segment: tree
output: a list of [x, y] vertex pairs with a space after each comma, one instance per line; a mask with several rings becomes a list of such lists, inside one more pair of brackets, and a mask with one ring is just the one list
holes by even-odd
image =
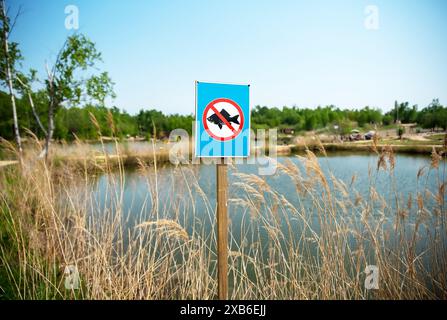
[[87, 79], [76, 77], [76, 74], [80, 71], [86, 71], [93, 72], [96, 64], [102, 61], [100, 52], [97, 51], [94, 43], [82, 34], [76, 34], [67, 38], [65, 43], [59, 52], [54, 65], [51, 70], [47, 67], [46, 91], [49, 99], [48, 108], [48, 125], [45, 144], [44, 154], [47, 159], [52, 137], [55, 129], [54, 122], [54, 115], [63, 103], [72, 104], [80, 103], [81, 98], [90, 101], [97, 101], [103, 104], [106, 97], [110, 96], [114, 97], [113, 88], [113, 84], [106, 71], [98, 75], [93, 74]]
[[14, 133], [20, 158], [21, 160], [22, 148], [18, 122], [17, 111], [13, 82], [13, 75], [15, 71], [15, 66], [17, 62], [21, 60], [22, 57], [18, 48], [18, 44], [13, 42], [9, 43], [9, 36], [11, 29], [10, 19], [7, 15], [5, 2], [4, 0], [0, 0], [0, 20], [1, 24], [0, 29], [0, 35], [2, 44], [0, 51], [0, 66], [2, 71], [0, 74], [0, 79], [8, 88], [12, 106], [13, 114]]
[[357, 118], [358, 126], [363, 127], [368, 121], [368, 114], [365, 112], [361, 111], [360, 113], [359, 111], [359, 114]]
[[447, 108], [442, 106], [439, 101], [439, 99], [433, 99], [433, 101], [425, 108], [418, 113], [417, 117], [417, 121], [421, 124], [423, 128], [428, 128], [432, 129], [439, 128], [447, 129]]
[[316, 114], [312, 113], [307, 117], [306, 116], [305, 125], [305, 129], [309, 131], [315, 129], [317, 124], [317, 120], [315, 115]]
[[393, 120], [393, 117], [390, 115], [385, 115], [382, 120], [383, 124], [384, 125], [388, 125], [392, 124]]
[[300, 123], [301, 119], [301, 118], [294, 108], [292, 108], [284, 107], [282, 111], [282, 123], [290, 126], [294, 126]]
[[345, 136], [349, 134], [353, 128], [353, 125], [351, 121], [347, 120], [344, 120], [339, 123], [339, 130], [341, 134], [341, 135]]

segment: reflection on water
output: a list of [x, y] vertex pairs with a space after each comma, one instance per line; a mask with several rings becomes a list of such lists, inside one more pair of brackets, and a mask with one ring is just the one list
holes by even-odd
[[[151, 167], [145, 171], [134, 169], [127, 169], [125, 173], [123, 195], [123, 213], [134, 217], [139, 216], [148, 216], [154, 209], [153, 197], [158, 196], [159, 211], [169, 217], [174, 217], [184, 211], [191, 209], [191, 196], [195, 201], [195, 212], [199, 214], [207, 209], [206, 205], [214, 207], [216, 199], [215, 180], [215, 165], [197, 165], [190, 167], [175, 167], [171, 165], [165, 165], [157, 168], [157, 175]], [[436, 193], [439, 181], [445, 180], [436, 171], [430, 170], [430, 158], [421, 156], [396, 155], [396, 163], [393, 176], [383, 170], [376, 171], [377, 167], [377, 156], [365, 154], [342, 154], [329, 155], [325, 158], [319, 158], [319, 162], [325, 176], [329, 178], [330, 173], [348, 186], [352, 195], [367, 197], [372, 183], [378, 194], [389, 200], [394, 199], [396, 195], [403, 200], [407, 200], [409, 194], [426, 189]], [[111, 192], [118, 194], [122, 190], [118, 183], [111, 188], [111, 182], [119, 182], [119, 173], [109, 175], [102, 173], [90, 187], [91, 194], [102, 207], [112, 198], [107, 195]], [[283, 174], [278, 170], [275, 175], [263, 177], [268, 185], [292, 204], [296, 206], [300, 205], [295, 186], [287, 175]], [[257, 165], [241, 164], [229, 168], [229, 199], [237, 198], [241, 191], [237, 184], [238, 180], [236, 173], [257, 174]], [[303, 178], [306, 178], [305, 170], [296, 156], [278, 158], [279, 163], [283, 164], [287, 161], [291, 161], [303, 170]], [[239, 209], [232, 207], [231, 201], [229, 211], [232, 216], [237, 216]], [[205, 194], [205, 197], [193, 188], [196, 181]], [[420, 168], [425, 168], [423, 177], [418, 180], [417, 175]], [[392, 201], [388, 204], [393, 205]]]

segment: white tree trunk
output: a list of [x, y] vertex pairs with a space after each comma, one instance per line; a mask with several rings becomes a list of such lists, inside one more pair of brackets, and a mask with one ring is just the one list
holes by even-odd
[[32, 96], [30, 87], [26, 85], [25, 84], [20, 78], [21, 77], [16, 76], [16, 78], [17, 80], [24, 89], [25, 90], [28, 97], [29, 102], [33, 113], [33, 115], [40, 128], [43, 132], [45, 136], [47, 135], [47, 131], [43, 125], [38, 114], [37, 113]]
[[47, 131], [43, 125], [39, 117], [39, 116], [36, 111], [32, 97], [30, 91], [27, 91], [27, 93], [30, 105], [34, 116], [36, 121], [41, 129], [45, 135], [47, 135]]
[[4, 0], [0, 1], [1, 7], [1, 11], [3, 23], [4, 23], [3, 30], [4, 43], [3, 43], [5, 51], [5, 58], [6, 70], [7, 84], [11, 100], [13, 112], [14, 132], [18, 150], [21, 159], [22, 154], [22, 150], [21, 139], [19, 131], [18, 119], [17, 115], [16, 104], [13, 85], [12, 80], [12, 76], [11, 67], [9, 61], [9, 54], [8, 37], [7, 22], [5, 2]]

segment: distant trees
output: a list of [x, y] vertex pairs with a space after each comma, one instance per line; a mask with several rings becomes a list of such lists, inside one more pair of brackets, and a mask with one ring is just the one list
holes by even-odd
[[[81, 139], [97, 139], [97, 129], [91, 122], [90, 113], [97, 119], [102, 136], [111, 136], [112, 132], [107, 118], [110, 111], [116, 128], [115, 135], [119, 137], [133, 136], [152, 137], [154, 132], [154, 124], [157, 137], [167, 136], [172, 129], [181, 128], [192, 134], [193, 115], [181, 115], [177, 114], [167, 115], [155, 109], [142, 110], [136, 115], [132, 115], [116, 107], [108, 108], [102, 105], [86, 104], [87, 105], [59, 106], [55, 112], [53, 138], [60, 140], [73, 140], [75, 135]], [[26, 96], [17, 97], [18, 122], [22, 128], [27, 128], [34, 132], [39, 138], [45, 139], [45, 134], [37, 123], [29, 102]], [[8, 93], [0, 91], [0, 136], [9, 140], [13, 140], [14, 136], [11, 103]], [[42, 122], [43, 127], [47, 129], [48, 94], [43, 90], [32, 93], [35, 110]]]
[[56, 123], [54, 135], [56, 139], [72, 140], [75, 134], [79, 139], [94, 139], [98, 137], [98, 130], [92, 123], [90, 115], [94, 116], [98, 125], [102, 136], [112, 136], [112, 129], [109, 124], [108, 117], [109, 111], [112, 116], [114, 124], [116, 130], [114, 134], [118, 137], [125, 137], [126, 135], [130, 135], [134, 136], [138, 134], [137, 126], [132, 116], [131, 116], [126, 112], [121, 112], [117, 107], [107, 108], [103, 106], [87, 105], [83, 107], [63, 107], [56, 113], [55, 122]]
[[393, 117], [391, 115], [387, 114], [382, 117], [382, 121], [383, 125], [391, 125], [393, 122]]
[[418, 106], [417, 105], [413, 105], [412, 107], [409, 106], [409, 102], [397, 103], [399, 102], [395, 101], [394, 108], [387, 113], [385, 114], [388, 116], [392, 117], [392, 118], [395, 123], [399, 122], [404, 123], [415, 123], [417, 120], [418, 111], [417, 110]]
[[290, 107], [283, 107], [282, 110], [275, 108], [271, 108], [256, 106], [252, 113], [252, 127], [256, 129], [259, 128], [286, 127], [290, 127], [297, 131], [305, 131], [315, 130], [327, 127], [331, 125], [338, 125], [350, 123], [354, 121], [358, 123], [358, 126], [362, 127], [368, 124], [380, 124], [383, 116], [380, 110], [367, 107], [360, 110], [342, 110], [331, 105], [332, 106], [318, 107], [315, 109]]
[[[251, 115], [251, 119], [253, 128], [258, 129], [278, 127], [282, 123], [284, 123], [283, 114], [277, 107], [269, 108], [265, 106], [261, 107], [262, 106], [256, 106]], [[288, 117], [291, 113], [289, 112]]]
[[310, 113], [310, 114], [306, 116], [305, 121], [305, 129], [308, 131], [316, 129], [316, 128], [321, 126], [322, 128], [322, 123], [319, 123], [317, 119], [318, 116], [314, 113]]
[[383, 119], [384, 124], [391, 124], [391, 118], [393, 122], [409, 123], [417, 123], [424, 128], [429, 129], [441, 128], [446, 130], [447, 126], [447, 108], [441, 105], [438, 99], [433, 99], [433, 101], [426, 107], [419, 111], [417, 105], [410, 106], [408, 102], [400, 103], [396, 101], [393, 109], [386, 113]]
[[[179, 128], [185, 129], [188, 133], [192, 134], [193, 115], [181, 115], [177, 114], [167, 115], [157, 109], [140, 110], [136, 115], [132, 115], [116, 107], [108, 108], [100, 104], [89, 103], [85, 104], [61, 105], [55, 110], [54, 125], [54, 139], [73, 140], [75, 135], [81, 139], [97, 139], [97, 130], [91, 121], [90, 114], [93, 114], [97, 121], [103, 136], [108, 136], [112, 134], [107, 118], [111, 112], [116, 129], [115, 135], [119, 137], [131, 136], [152, 137], [155, 133], [157, 138], [168, 136], [170, 131]], [[272, 108], [257, 106], [252, 110], [251, 123], [253, 129], [266, 128], [291, 128], [296, 131], [315, 130], [326, 128], [330, 131], [342, 134], [346, 134], [357, 127], [366, 127], [374, 123], [387, 125], [394, 124], [393, 110], [383, 115], [380, 110], [374, 109], [368, 107], [358, 110], [341, 109], [330, 106], [313, 109], [292, 107]], [[430, 105], [420, 111], [408, 106], [400, 109], [402, 115], [408, 114], [410, 117], [404, 116], [402, 122], [416, 118], [416, 122], [425, 129], [440, 128], [446, 129], [447, 123], [447, 108], [442, 106], [436, 98]], [[22, 128], [28, 128], [41, 138], [45, 138], [45, 134], [37, 122], [27, 96], [23, 94], [16, 98], [18, 122]], [[9, 94], [0, 91], [0, 136], [7, 139], [14, 140], [12, 109]], [[48, 128], [48, 117], [47, 117], [49, 98], [45, 89], [31, 93], [36, 114], [41, 119], [43, 128]], [[412, 113], [415, 109], [416, 116]]]
[[140, 110], [136, 117], [136, 122], [138, 127], [138, 131], [141, 136], [151, 137], [155, 134], [159, 137], [164, 137], [168, 136], [169, 132], [175, 129], [180, 128], [184, 129], [190, 134], [192, 134], [192, 126], [194, 119], [192, 115], [181, 115], [177, 114], [169, 115], [165, 115], [160, 111], [153, 109], [149, 110]]
[[440, 128], [447, 130], [447, 108], [440, 104], [438, 99], [434, 99], [430, 105], [420, 111], [417, 115], [417, 122], [420, 123], [423, 128], [427, 128], [431, 129]]
[[434, 99], [430, 105], [418, 112], [417, 105], [411, 105], [407, 102], [401, 103], [395, 102], [395, 107], [384, 115], [380, 109], [372, 108], [367, 106], [358, 110], [341, 109], [333, 106], [319, 107], [315, 109], [291, 107], [283, 107], [282, 109], [257, 106], [252, 110], [252, 126], [254, 129], [261, 128], [292, 128], [296, 131], [307, 131], [328, 128], [332, 125], [336, 125], [342, 128], [364, 127], [376, 124], [390, 125], [399, 121], [401, 123], [417, 123], [424, 128], [441, 128], [446, 129], [447, 125], [447, 108], [441, 105], [438, 99]]

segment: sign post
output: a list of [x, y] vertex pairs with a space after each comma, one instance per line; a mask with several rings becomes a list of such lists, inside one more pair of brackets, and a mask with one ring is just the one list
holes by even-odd
[[228, 189], [227, 174], [227, 164], [223, 162], [225, 159], [221, 157], [221, 163], [218, 163], [216, 172], [217, 180], [217, 229], [218, 273], [218, 300], [226, 300], [228, 296], [228, 268], [227, 264], [228, 254], [228, 224], [227, 201], [228, 194], [227, 189]]
[[227, 206], [228, 198], [228, 169], [224, 158], [248, 157], [250, 152], [250, 123], [249, 100], [249, 85], [243, 85], [196, 82], [196, 104], [195, 157], [201, 157], [216, 158], [220, 160], [216, 165], [217, 228], [217, 242], [218, 300], [226, 300], [228, 296], [228, 210]]

